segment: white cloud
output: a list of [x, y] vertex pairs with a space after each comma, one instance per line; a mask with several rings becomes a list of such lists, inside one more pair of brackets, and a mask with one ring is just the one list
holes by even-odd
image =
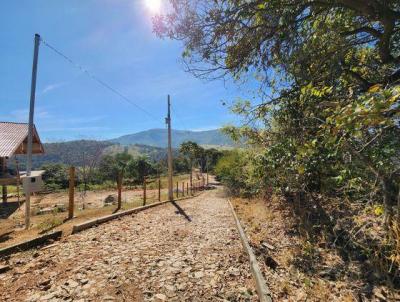
[[58, 83], [50, 84], [46, 86], [45, 87], [41, 92], [41, 94], [45, 94], [51, 91], [61, 87], [65, 85], [67, 83], [63, 82]]
[[[1, 121], [18, 122], [28, 122], [29, 116], [29, 110], [27, 109], [18, 109], [10, 112], [9, 114], [5, 115], [4, 114], [0, 116]], [[47, 119], [51, 118], [51, 115], [46, 111], [41, 108], [35, 108], [35, 110], [34, 115], [35, 119]]]
[[[35, 124], [40, 127], [41, 132], [69, 131], [103, 131], [109, 129], [104, 127], [99, 127], [97, 124], [106, 118], [102, 115], [85, 117], [64, 117], [57, 115], [51, 114], [47, 111], [40, 107], [35, 108], [34, 119]], [[29, 116], [29, 109], [18, 109], [12, 111], [6, 115], [0, 115], [0, 120], [4, 121], [17, 122], [28, 122]]]
[[213, 126], [208, 126], [196, 128], [188, 129], [191, 131], [198, 132], [202, 131], [206, 131], [220, 129], [221, 127], [221, 125], [215, 125]]
[[63, 131], [70, 132], [77, 132], [81, 131], [85, 132], [86, 131], [93, 132], [108, 130], [111, 128], [107, 127], [102, 127], [92, 126], [89, 126], [85, 127], [68, 127], [50, 128], [45, 128], [40, 132], [59, 132]]

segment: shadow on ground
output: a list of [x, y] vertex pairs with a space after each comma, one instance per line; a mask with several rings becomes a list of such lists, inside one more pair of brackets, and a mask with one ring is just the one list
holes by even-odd
[[4, 203], [4, 202], [0, 204], [0, 219], [6, 219], [10, 217], [23, 203], [22, 202], [12, 201], [14, 202], [10, 202]]
[[181, 215], [190, 222], [192, 221], [192, 220], [181, 207], [174, 201], [172, 201], [172, 205], [174, 205], [177, 210], [176, 213]]

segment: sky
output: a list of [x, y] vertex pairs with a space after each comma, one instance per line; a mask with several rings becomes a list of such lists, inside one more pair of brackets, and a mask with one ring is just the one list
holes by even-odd
[[159, 39], [152, 31], [151, 17], [158, 8], [149, 4], [158, 0], [1, 0], [2, 7], [0, 14], [0, 121], [27, 122], [32, 68], [34, 34], [39, 33], [44, 40], [101, 80], [138, 105], [151, 115], [145, 113], [104, 87], [41, 43], [40, 47], [35, 110], [35, 124], [43, 141], [47, 142], [77, 139], [108, 139], [153, 128], [165, 128], [165, 122], [167, 94], [170, 94], [173, 108], [172, 117], [173, 128], [196, 131], [213, 129], [236, 122], [236, 118], [221, 101], [229, 102], [246, 95], [246, 89], [228, 81], [203, 81], [185, 72], [181, 61], [182, 43], [166, 39]]

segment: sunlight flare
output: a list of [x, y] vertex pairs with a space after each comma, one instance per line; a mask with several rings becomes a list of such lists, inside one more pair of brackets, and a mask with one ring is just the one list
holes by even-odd
[[161, 12], [162, 2], [162, 0], [144, 0], [145, 5], [148, 10], [153, 14], [156, 14]]

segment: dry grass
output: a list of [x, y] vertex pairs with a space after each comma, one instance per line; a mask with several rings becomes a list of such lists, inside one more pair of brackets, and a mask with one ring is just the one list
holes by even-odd
[[[339, 276], [333, 280], [318, 276], [325, 269], [338, 267], [342, 264], [340, 258], [335, 251], [325, 249], [311, 243], [300, 236], [297, 223], [291, 211], [284, 206], [278, 197], [274, 196], [271, 200], [251, 199], [251, 200], [236, 198], [232, 200], [235, 209], [250, 238], [250, 241], [260, 263], [275, 301], [357, 301], [356, 288], [362, 284], [356, 282], [352, 283], [348, 280]], [[271, 257], [279, 264], [275, 270], [267, 266], [265, 260], [267, 256]], [[266, 242], [273, 247], [273, 251], [262, 247], [262, 242]]]
[[273, 219], [274, 215], [270, 208], [268, 208], [262, 200], [245, 200], [236, 198], [232, 200], [235, 210], [244, 221], [248, 231], [252, 233], [251, 240], [257, 243], [266, 238], [270, 224]]
[[[88, 201], [85, 202], [86, 205], [83, 209], [83, 204], [78, 201], [75, 206], [74, 219], [67, 221], [67, 212], [55, 212], [47, 214], [31, 216], [31, 227], [28, 231], [24, 229], [24, 205], [7, 219], [0, 219], [0, 248], [8, 246], [33, 238], [37, 235], [56, 230], [61, 230], [66, 235], [71, 233], [73, 225], [95, 218], [111, 214], [115, 212], [117, 208], [117, 204], [112, 204], [108, 206], [100, 207], [88, 207]], [[122, 203], [121, 210], [126, 210], [142, 206], [143, 204], [143, 197], [141, 194], [133, 196], [135, 198], [127, 198], [123, 190], [122, 197]], [[150, 188], [147, 193], [146, 204], [158, 202], [158, 191]], [[173, 179], [180, 182], [188, 180], [188, 175], [179, 175]], [[167, 200], [168, 196], [166, 188], [161, 191], [161, 201]], [[64, 196], [68, 193], [58, 192], [56, 196]], [[117, 191], [111, 191], [108, 193], [115, 195]], [[180, 192], [178, 198], [184, 197]], [[166, 178], [162, 178], [162, 182], [166, 182]], [[185, 190], [185, 197], [187, 196]]]

